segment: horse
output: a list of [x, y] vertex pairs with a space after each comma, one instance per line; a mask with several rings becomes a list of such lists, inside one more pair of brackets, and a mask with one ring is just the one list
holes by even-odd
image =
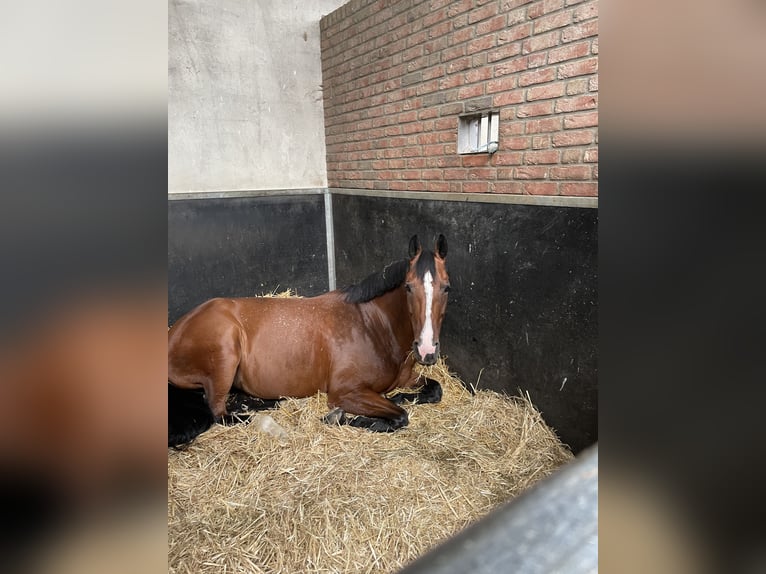
[[[450, 282], [446, 266], [447, 241], [440, 233], [433, 251], [423, 249], [416, 234], [409, 241], [408, 257], [392, 263], [358, 283], [311, 298], [217, 298], [206, 301], [179, 319], [168, 331], [169, 447], [186, 445], [216, 422], [225, 422], [230, 415], [226, 402], [239, 393], [239, 402], [257, 408], [287, 397], [301, 398], [324, 392], [331, 411], [323, 418], [326, 424], [345, 424], [375, 432], [392, 432], [410, 423], [402, 403], [435, 403], [441, 401], [442, 389], [438, 382], [419, 374], [414, 365], [434, 365], [440, 356], [439, 335], [447, 304]], [[418, 390], [385, 396], [400, 388]]]

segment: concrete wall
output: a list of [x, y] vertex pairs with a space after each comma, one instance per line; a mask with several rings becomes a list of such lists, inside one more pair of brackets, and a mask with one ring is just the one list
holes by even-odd
[[319, 32], [319, 19], [343, 4], [346, 0], [168, 0], [168, 188], [170, 192], [327, 187], [326, 173]]

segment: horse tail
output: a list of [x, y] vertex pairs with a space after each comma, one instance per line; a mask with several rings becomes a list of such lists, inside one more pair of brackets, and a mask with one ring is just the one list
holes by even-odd
[[168, 383], [168, 446], [177, 449], [189, 444], [198, 436], [210, 428], [215, 421], [214, 416], [202, 392], [198, 391], [181, 389]]

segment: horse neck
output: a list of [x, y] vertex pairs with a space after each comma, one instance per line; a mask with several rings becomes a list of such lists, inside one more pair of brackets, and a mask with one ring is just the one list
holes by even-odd
[[[378, 315], [378, 320], [383, 320], [387, 322], [392, 334], [396, 338], [399, 345], [402, 349], [409, 350], [414, 336], [413, 332], [407, 304], [406, 294], [404, 290], [400, 288], [396, 288], [368, 302], [370, 311], [375, 310], [374, 315]], [[372, 312], [367, 316], [373, 316]]]

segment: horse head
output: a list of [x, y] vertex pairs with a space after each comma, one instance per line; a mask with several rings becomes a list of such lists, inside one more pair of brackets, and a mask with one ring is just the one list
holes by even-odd
[[422, 365], [433, 365], [439, 358], [439, 335], [447, 304], [450, 282], [446, 267], [447, 242], [444, 236], [440, 234], [436, 242], [434, 251], [423, 250], [416, 234], [411, 238], [409, 246], [409, 267], [405, 279], [408, 307], [414, 335], [413, 350], [416, 360]]

